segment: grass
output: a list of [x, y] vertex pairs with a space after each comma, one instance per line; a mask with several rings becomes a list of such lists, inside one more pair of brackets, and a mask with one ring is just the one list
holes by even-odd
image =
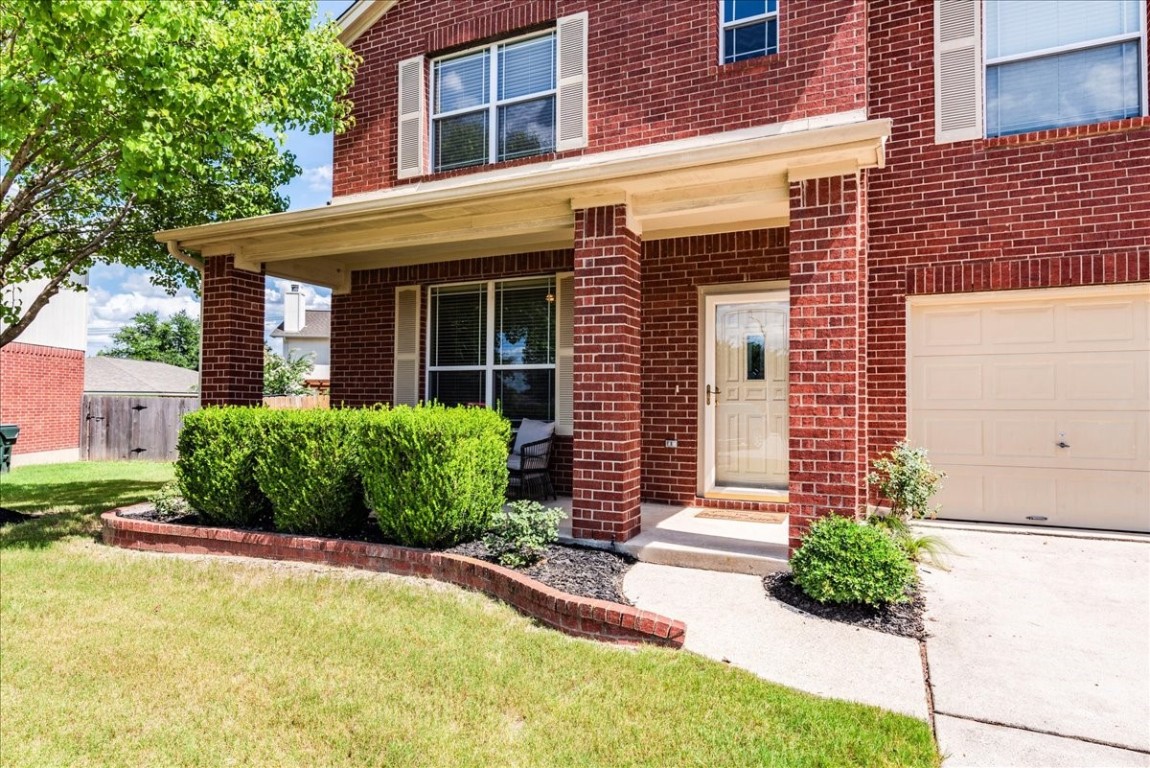
[[[109, 549], [82, 537], [71, 537], [35, 546], [6, 546], [0, 552], [0, 765], [329, 766], [724, 766], [938, 765], [928, 724], [874, 708], [802, 694], [686, 652], [655, 649], [624, 650], [575, 640], [543, 628], [482, 596], [436, 585], [354, 572], [221, 559], [160, 556]], [[5, 505], [25, 511], [100, 507], [95, 499], [67, 506], [37, 489], [58, 484], [59, 478], [17, 470]], [[163, 477], [125, 479], [124, 501]], [[20, 529], [40, 521], [5, 527], [0, 539], [23, 539]]]

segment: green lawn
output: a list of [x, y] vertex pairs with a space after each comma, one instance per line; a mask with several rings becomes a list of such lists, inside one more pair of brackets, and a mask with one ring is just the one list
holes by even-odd
[[[928, 724], [865, 706], [825, 700], [761, 681], [748, 673], [684, 652], [655, 649], [625, 650], [576, 640], [542, 628], [483, 596], [429, 583], [299, 566], [152, 555], [109, 549], [82, 535], [60, 537], [60, 530], [88, 534], [95, 511], [148, 495], [171, 471], [154, 465], [149, 476], [137, 464], [21, 469], [0, 478], [5, 506], [25, 511], [55, 509], [43, 519], [7, 527], [0, 534], [0, 762], [6, 766], [96, 765], [505, 766], [938, 765]], [[81, 490], [86, 481], [104, 488], [105, 497]], [[68, 518], [68, 524], [53, 525], [48, 517]]]

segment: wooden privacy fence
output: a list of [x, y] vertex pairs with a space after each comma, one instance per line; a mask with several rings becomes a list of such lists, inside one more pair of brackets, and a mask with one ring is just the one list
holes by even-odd
[[171, 461], [177, 459], [177, 439], [184, 414], [199, 409], [199, 396], [145, 397], [85, 395], [83, 399], [83, 419], [81, 427], [81, 457], [85, 460], [144, 460]]
[[326, 394], [316, 394], [312, 395], [299, 395], [271, 396], [263, 398], [264, 405], [270, 409], [328, 409], [330, 405], [330, 396]]

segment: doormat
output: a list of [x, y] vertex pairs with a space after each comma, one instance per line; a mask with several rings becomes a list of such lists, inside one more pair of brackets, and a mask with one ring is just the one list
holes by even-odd
[[778, 524], [785, 523], [788, 514], [782, 513], [746, 510], [705, 509], [695, 514], [695, 518], [729, 520], [733, 521]]

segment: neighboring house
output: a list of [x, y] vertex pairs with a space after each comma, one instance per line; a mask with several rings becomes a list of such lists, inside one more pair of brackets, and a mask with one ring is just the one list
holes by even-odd
[[[42, 310], [17, 340], [0, 348], [0, 423], [17, 425], [20, 429], [12, 460], [13, 466], [80, 460], [80, 440], [81, 404], [85, 372], [85, 351], [87, 343], [87, 293], [61, 290]], [[25, 303], [32, 301], [46, 281], [5, 288], [9, 302], [22, 291]]]
[[84, 378], [84, 395], [138, 396], [143, 397], [160, 396], [181, 397], [197, 395], [199, 376], [197, 371], [159, 362], [101, 356], [87, 357]]
[[1150, 531], [1150, 345], [1150, 131], [1146, 91], [1146, 4], [1140, 0], [1060, 4], [848, 0], [676, 1], [651, 2], [382, 0], [356, 3], [341, 18], [344, 40], [363, 60], [352, 94], [357, 125], [334, 141], [334, 199], [329, 207], [158, 233], [157, 239], [204, 256], [204, 400], [216, 403], [259, 403], [264, 274], [331, 286], [331, 400], [351, 405], [426, 401], [499, 403], [508, 416], [556, 420], [556, 485], [572, 494], [574, 536], [619, 542], [640, 531], [640, 500], [787, 512], [793, 547], [813, 519], [873, 503], [865, 479], [870, 460], [907, 434], [950, 474], [942, 500], [950, 517]]
[[326, 390], [330, 385], [330, 356], [331, 312], [327, 310], [306, 310], [305, 299], [297, 284], [292, 284], [284, 296], [284, 320], [271, 334], [272, 338], [283, 338], [283, 354], [285, 358], [296, 359], [307, 356], [312, 359], [312, 367], [305, 379], [305, 383], [309, 388]]

